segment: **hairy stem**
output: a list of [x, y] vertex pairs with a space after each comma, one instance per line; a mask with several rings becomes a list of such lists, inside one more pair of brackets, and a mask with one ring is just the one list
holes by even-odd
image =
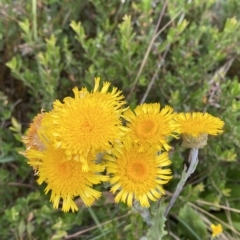
[[165, 213], [164, 214], [165, 218], [167, 216], [169, 212], [176, 200], [182, 190], [182, 189], [190, 175], [194, 172], [198, 163], [198, 148], [192, 148], [190, 152], [190, 165], [187, 171], [186, 170], [186, 166], [184, 169], [182, 173], [182, 176], [180, 181], [177, 186], [176, 190], [173, 195], [169, 204], [166, 209]]

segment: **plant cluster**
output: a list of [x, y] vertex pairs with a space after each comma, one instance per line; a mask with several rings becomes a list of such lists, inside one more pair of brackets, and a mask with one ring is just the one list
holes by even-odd
[[[119, 106], [119, 114], [125, 117], [128, 124], [123, 126], [129, 130], [124, 132], [136, 140], [134, 132], [128, 129], [135, 126], [144, 104], [160, 102], [159, 115], [163, 110], [162, 106], [174, 106], [175, 112], [207, 112], [213, 116], [219, 116], [224, 122], [224, 133], [215, 138], [209, 136], [207, 145], [198, 152], [199, 163], [194, 173], [187, 173], [192, 158], [197, 153], [191, 150], [188, 158], [188, 149], [180, 147], [180, 142], [174, 136], [182, 133], [178, 132], [158, 143], [171, 161], [171, 180], [163, 186], [165, 194], [160, 205], [169, 204], [178, 184], [187, 180], [168, 215], [165, 230], [168, 234], [163, 236], [163, 240], [182, 239], [208, 239], [211, 234], [216, 235], [223, 230], [219, 238], [232, 239], [240, 239], [239, 190], [240, 103], [239, 62], [240, 44], [239, 18], [240, 4], [238, 0], [224, 1], [220, 0], [172, 1], [156, 0], [123, 1], [115, 0], [78, 1], [68, 0], [19, 1], [2, 0], [0, 4], [0, 178], [0, 222], [1, 228], [0, 239], [55, 239], [79, 237], [89, 239], [138, 239], [147, 234], [148, 228], [144, 221], [155, 229], [155, 236], [160, 236], [159, 229], [164, 233], [164, 222], [153, 221], [149, 220], [149, 211], [160, 219], [165, 214], [164, 207], [160, 207], [150, 199], [150, 211], [134, 203], [132, 209], [120, 201], [125, 199], [126, 191], [119, 199], [119, 204], [113, 204], [112, 195], [105, 190], [117, 185], [117, 182], [104, 182], [99, 185], [88, 181], [95, 192], [102, 192], [102, 196], [89, 208], [85, 208], [82, 200], [78, 199], [74, 201], [79, 209], [76, 213], [67, 213], [54, 209], [49, 201], [52, 193], [50, 189], [46, 195], [42, 194], [48, 184], [45, 171], [41, 178], [42, 184], [36, 184], [41, 160], [45, 152], [40, 151], [41, 158], [30, 158], [34, 171], [29, 166], [25, 158], [18, 153], [25, 150], [21, 137], [30, 134], [25, 132], [33, 118], [40, 112], [41, 108], [47, 109], [38, 116], [48, 116], [52, 120], [55, 115], [50, 112], [59, 112], [64, 116], [65, 103], [61, 100], [66, 96], [72, 96], [71, 90], [76, 86], [82, 91], [85, 86], [93, 91], [85, 90], [91, 95], [94, 91], [94, 77], [100, 76], [122, 91], [121, 96], [126, 96], [126, 101], [132, 110]], [[116, 180], [119, 176], [113, 172], [118, 153], [109, 151], [104, 156], [98, 155], [98, 164], [102, 162], [99, 172], [105, 167], [109, 173], [103, 172], [104, 177]], [[48, 141], [49, 136], [41, 134], [41, 142]], [[54, 136], [54, 150], [59, 142], [57, 136]], [[45, 127], [53, 128], [52, 124], [45, 120]], [[141, 139], [136, 143], [140, 148], [144, 145]], [[30, 155], [37, 150], [37, 145], [31, 148]], [[101, 152], [106, 151], [105, 146], [95, 150]], [[62, 148], [65, 155], [67, 146], [63, 144]], [[86, 168], [86, 163], [82, 158], [80, 162]], [[189, 117], [184, 113], [180, 119]], [[52, 197], [57, 204], [57, 195]], [[114, 142], [106, 144], [112, 148]], [[103, 88], [99, 88], [95, 91], [100, 93]], [[107, 92], [111, 95], [111, 85]], [[57, 134], [64, 130], [59, 128]], [[57, 118], [55, 123], [59, 127]]]
[[[110, 82], [104, 82], [101, 91], [99, 87], [101, 78], [95, 78], [95, 88], [90, 92], [84, 87], [80, 90], [73, 88], [74, 97], [65, 97], [62, 104], [58, 99], [53, 104], [53, 111], [39, 113], [35, 118], [23, 140], [26, 145], [26, 151], [22, 153], [28, 158], [28, 162], [33, 168], [39, 177], [37, 181], [41, 185], [44, 181], [47, 185], [45, 192], [51, 191], [50, 200], [53, 204], [54, 208], [58, 208], [62, 199], [62, 210], [66, 212], [79, 210], [73, 198], [80, 197], [86, 206], [91, 206], [96, 198], [100, 198], [100, 193], [94, 189], [92, 185], [107, 181], [111, 182], [111, 192], [116, 194], [115, 200], [118, 204], [121, 201], [132, 207], [134, 203], [146, 208], [150, 207], [149, 200], [156, 202], [165, 192], [162, 186], [172, 178], [170, 169], [166, 167], [171, 164], [166, 151], [172, 149], [168, 143], [170, 136], [178, 137], [174, 134], [182, 133], [183, 145], [194, 150], [196, 154], [192, 153], [192, 157], [188, 173], [193, 173], [197, 165], [197, 150], [207, 145], [208, 134], [215, 135], [222, 132], [224, 122], [208, 113], [173, 113], [173, 109], [167, 106], [160, 110], [160, 103], [138, 105], [134, 111], [122, 107], [125, 103], [124, 98], [119, 90], [115, 87], [109, 92]], [[185, 177], [180, 182], [169, 206], [165, 213], [165, 217], [179, 194], [187, 178]], [[154, 229], [149, 231], [150, 238], [155, 234]], [[126, 127], [122, 123], [122, 118], [127, 122]], [[157, 220], [162, 223], [161, 216], [157, 216]], [[102, 174], [106, 167], [107, 175]]]

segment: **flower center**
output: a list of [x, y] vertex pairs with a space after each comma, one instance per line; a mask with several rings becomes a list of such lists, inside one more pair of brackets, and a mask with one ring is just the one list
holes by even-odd
[[139, 182], [144, 182], [148, 177], [149, 173], [149, 169], [148, 164], [140, 160], [134, 160], [128, 164], [127, 167], [126, 171], [128, 176], [132, 181]]
[[68, 162], [66, 161], [62, 162], [61, 162], [57, 164], [58, 172], [59, 177], [62, 177], [64, 179], [69, 179], [72, 175], [73, 169], [74, 167], [72, 163], [71, 162], [71, 161]]
[[84, 132], [91, 133], [94, 129], [94, 124], [93, 123], [89, 121], [85, 121], [82, 126], [82, 130], [83, 129], [86, 131]]
[[138, 132], [140, 136], [145, 137], [149, 137], [149, 135], [153, 135], [155, 133], [156, 127], [155, 123], [150, 119], [146, 119], [144, 120], [139, 124], [138, 128]]

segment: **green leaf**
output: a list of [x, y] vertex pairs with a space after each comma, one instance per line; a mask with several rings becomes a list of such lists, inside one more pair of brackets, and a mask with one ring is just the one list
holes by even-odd
[[185, 30], [189, 23], [189, 22], [184, 19], [180, 24], [179, 22], [177, 26], [178, 34], [180, 34]]
[[21, 220], [18, 227], [18, 231], [20, 236], [22, 236], [26, 229], [26, 226], [24, 221], [22, 220]]
[[83, 27], [81, 24], [81, 22], [78, 22], [78, 23], [74, 21], [73, 20], [70, 24], [70, 26], [77, 35], [76, 39], [81, 43], [83, 44], [84, 42], [85, 37], [86, 37], [84, 28]]
[[186, 235], [187, 238], [192, 239], [196, 239], [200, 240], [202, 239], [206, 239], [207, 235], [207, 232], [206, 227], [202, 219], [200, 218], [198, 213], [188, 205], [187, 204], [182, 208], [180, 210], [178, 219], [184, 227], [181, 227], [180, 230], [182, 234]]
[[240, 198], [239, 184], [237, 183], [227, 183], [226, 186], [226, 188], [231, 190], [230, 193], [230, 198], [236, 199]]
[[166, 218], [164, 217], [164, 213], [166, 208], [164, 203], [162, 201], [157, 209], [153, 209], [155, 210], [154, 217], [152, 221], [152, 225], [148, 230], [147, 235], [147, 239], [150, 240], [161, 240], [163, 236], [165, 236], [167, 233], [164, 228], [165, 228], [165, 224]]
[[21, 132], [21, 125], [17, 120], [17, 119], [13, 117], [11, 118], [12, 126], [13, 127], [9, 127], [10, 130], [17, 133]]
[[18, 64], [16, 56], [15, 58], [14, 56], [11, 60], [6, 63], [6, 67], [7, 66], [12, 70], [16, 70], [17, 68], [17, 64]]
[[4, 157], [0, 157], [0, 163], [6, 163], [14, 161], [16, 159], [12, 156], [6, 156]]
[[149, 0], [142, 0], [141, 5], [142, 3], [142, 9], [145, 14], [148, 15], [151, 10], [151, 5], [153, 3]]
[[30, 24], [28, 19], [23, 20], [25, 21], [19, 21], [19, 25], [20, 27], [24, 32], [25, 33], [28, 35], [30, 34]]

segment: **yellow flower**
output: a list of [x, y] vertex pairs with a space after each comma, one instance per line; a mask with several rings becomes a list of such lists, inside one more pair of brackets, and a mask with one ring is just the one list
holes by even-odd
[[106, 155], [105, 158], [107, 161], [106, 165], [109, 176], [110, 174], [111, 192], [115, 193], [118, 192], [115, 198], [115, 200], [117, 203], [121, 201], [125, 203], [129, 206], [132, 206], [133, 198], [139, 201], [141, 206], [146, 207], [150, 207], [149, 200], [156, 201], [165, 193], [162, 185], [165, 184], [172, 178], [170, 169], [162, 168], [171, 164], [171, 162], [168, 158], [168, 154], [165, 152], [157, 156], [155, 148], [150, 147], [142, 152], [138, 152], [139, 146], [130, 142], [132, 141], [125, 141], [123, 146], [115, 146], [113, 151], [113, 155]]
[[[108, 151], [125, 133], [125, 127], [123, 127], [120, 118], [124, 109], [121, 108], [125, 103], [121, 94], [121, 91], [118, 91], [117, 88], [113, 88], [111, 92], [108, 92], [110, 83], [104, 81], [102, 89], [98, 91], [100, 78], [95, 78], [95, 86], [93, 92], [88, 92], [86, 88], [83, 88], [79, 91], [76, 87], [73, 90], [75, 96], [74, 98], [68, 97], [64, 99], [64, 104], [57, 100], [54, 103], [54, 109], [44, 117], [42, 134], [45, 135], [45, 133], [51, 129], [51, 134], [53, 138], [55, 148], [60, 148], [64, 149], [67, 155], [67, 159], [74, 159], [77, 161], [85, 162], [89, 154], [95, 154], [98, 152]], [[83, 167], [86, 172], [88, 169], [86, 163]]]
[[223, 230], [221, 224], [216, 225], [212, 224], [211, 225], [212, 233], [212, 237], [215, 237], [223, 232]]
[[214, 117], [211, 115], [207, 113], [195, 112], [191, 113], [179, 113], [175, 118], [175, 119], [180, 125], [180, 132], [183, 134], [188, 134], [196, 137], [200, 135], [201, 134], [205, 134], [216, 135], [223, 132], [222, 130], [224, 123], [223, 121], [218, 118]]
[[167, 150], [171, 149], [167, 143], [167, 139], [171, 134], [173, 137], [173, 132], [177, 132], [177, 124], [172, 121], [173, 116], [174, 116], [172, 107], [166, 106], [160, 111], [160, 103], [155, 103], [153, 104], [144, 104], [137, 106], [134, 112], [129, 109], [124, 113], [123, 117], [129, 122], [127, 125], [131, 131], [129, 133], [132, 140], [140, 145], [140, 150], [149, 145], [153, 147], [158, 150], [162, 150], [162, 146]]
[[[33, 121], [30, 125], [28, 130], [26, 136], [23, 136], [22, 139], [23, 143], [25, 143], [26, 147], [26, 151], [21, 152], [19, 153], [25, 156], [26, 156], [28, 150], [33, 149], [41, 151], [45, 149], [45, 147], [44, 143], [40, 137], [39, 137], [38, 133], [41, 128], [41, 124], [42, 120], [45, 115], [46, 114], [42, 111], [41, 113], [34, 117]], [[41, 160], [34, 158], [30, 158], [29, 160], [29, 164], [36, 170], [39, 164], [39, 161]]]
[[62, 211], [67, 212], [70, 210], [75, 211], [79, 209], [73, 199], [78, 196], [80, 196], [86, 206], [91, 206], [95, 199], [97, 199], [100, 197], [101, 193], [97, 191], [92, 188], [93, 184], [97, 184], [108, 179], [108, 177], [98, 174], [104, 170], [103, 166], [95, 164], [94, 161], [88, 160], [89, 172], [82, 172], [82, 163], [73, 159], [66, 161], [66, 155], [63, 149], [56, 149], [50, 145], [44, 151], [30, 150], [26, 153], [28, 158], [36, 158], [41, 159], [41, 163], [38, 169], [38, 174], [39, 178], [37, 182], [41, 185], [44, 181], [47, 185], [45, 192], [47, 193], [51, 191], [50, 201], [53, 202], [53, 207], [58, 209], [60, 199], [63, 199]]
[[177, 114], [175, 118], [176, 122], [180, 125], [180, 133], [182, 134], [183, 140], [183, 146], [192, 148], [197, 147], [195, 148], [200, 148], [206, 145], [207, 144], [207, 140], [208, 134], [212, 135], [216, 135], [223, 132], [222, 127], [223, 129], [224, 123], [224, 122], [218, 118], [211, 115], [207, 113], [195, 112], [191, 113], [181, 113]]
[[41, 127], [41, 123], [43, 118], [45, 114], [46, 113], [42, 112], [41, 113], [34, 117], [33, 121], [30, 125], [26, 135], [22, 137], [22, 141], [26, 144], [26, 149], [28, 150], [30, 149], [43, 150], [45, 147], [42, 141], [39, 137], [38, 135], [38, 131], [39, 131]]

